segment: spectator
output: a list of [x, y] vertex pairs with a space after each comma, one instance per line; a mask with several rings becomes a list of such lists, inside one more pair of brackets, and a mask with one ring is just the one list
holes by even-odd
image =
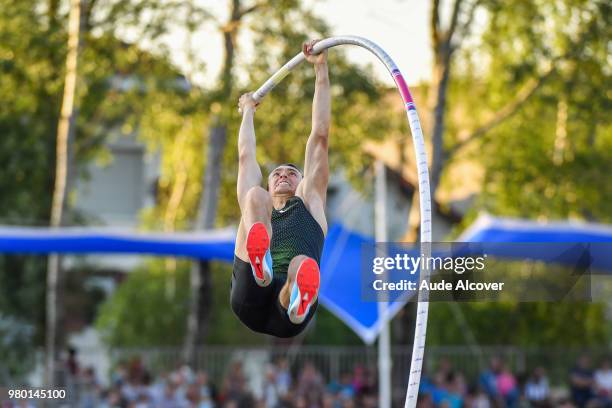
[[352, 379], [353, 390], [355, 394], [360, 393], [365, 385], [366, 381], [366, 375], [365, 370], [363, 366], [359, 364], [354, 367], [353, 380]]
[[335, 408], [337, 407], [337, 403], [335, 395], [329, 392], [326, 392], [323, 397], [323, 401], [322, 408]]
[[579, 358], [575, 367], [571, 370], [570, 377], [571, 400], [580, 408], [586, 407], [593, 398], [593, 372], [590, 366], [590, 360], [588, 356], [584, 355]]
[[363, 408], [374, 408], [378, 407], [378, 395], [375, 393], [367, 393], [365, 394], [361, 394], [358, 401], [358, 406], [362, 407]]
[[295, 408], [309, 408], [310, 406], [308, 403], [308, 402], [304, 396], [298, 395], [295, 400]]
[[304, 366], [301, 374], [298, 380], [297, 391], [299, 400], [304, 399], [307, 407], [318, 407], [322, 405], [322, 400], [324, 392], [324, 385], [323, 380], [320, 374], [316, 369], [313, 363], [309, 361], [307, 361]]
[[374, 370], [366, 368], [365, 381], [357, 397], [358, 405], [365, 408], [370, 407], [376, 407], [378, 403], [378, 396], [377, 394], [378, 390], [376, 374]]
[[437, 372], [433, 383], [431, 382], [425, 377], [421, 379], [420, 393], [430, 395], [433, 405], [437, 407], [446, 406], [452, 408], [462, 406], [463, 398], [463, 384], [462, 379], [451, 370], [444, 369]]
[[223, 385], [223, 396], [224, 400], [233, 400], [238, 401], [242, 400], [246, 393], [246, 380], [244, 375], [242, 363], [239, 361], [234, 361], [231, 365]]
[[187, 400], [183, 399], [177, 392], [178, 388], [178, 382], [172, 380], [167, 382], [164, 392], [160, 400], [157, 401], [157, 406], [165, 408], [182, 408], [187, 406]]
[[439, 382], [443, 382], [447, 380], [448, 375], [452, 373], [453, 371], [453, 367], [451, 361], [447, 358], [442, 358], [438, 364], [438, 367], [435, 376], [436, 381]]
[[124, 383], [127, 376], [127, 372], [126, 363], [125, 361], [119, 361], [119, 362], [112, 372], [111, 375], [111, 381], [113, 385], [120, 386]]
[[519, 397], [519, 391], [516, 379], [512, 373], [507, 367], [506, 365], [502, 363], [500, 371], [496, 377], [496, 385], [498, 393], [502, 397], [505, 402], [506, 406], [510, 407], [514, 407], [518, 401]]
[[127, 406], [128, 402], [123, 398], [120, 386], [116, 385], [109, 390], [107, 394], [103, 396], [103, 402], [97, 406], [100, 408], [108, 408], [123, 407]]
[[339, 397], [340, 408], [355, 408], [355, 403], [353, 397], [346, 395], [342, 395], [342, 393]]
[[185, 397], [188, 403], [188, 407], [193, 408], [213, 408], [214, 406], [211, 400], [207, 397], [203, 397], [200, 391], [200, 388], [197, 382], [194, 382], [188, 385], [186, 390]]
[[283, 358], [278, 361], [277, 365], [276, 380], [277, 389], [281, 397], [286, 397], [292, 384], [292, 380], [288, 361], [286, 358]]
[[495, 401], [500, 400], [500, 394], [497, 387], [497, 377], [501, 371], [502, 367], [502, 361], [497, 357], [491, 357], [489, 364], [489, 369], [480, 374], [479, 383], [482, 388], [488, 396], [490, 398]]
[[427, 393], [425, 394], [419, 394], [418, 398], [417, 399], [417, 403], [416, 407], [419, 408], [433, 408], [435, 407], [431, 394]]
[[448, 371], [442, 387], [444, 391], [444, 395], [442, 398], [441, 404], [443, 404], [449, 408], [461, 408], [463, 405], [463, 393], [462, 380], [460, 376], [456, 374], [452, 371]]
[[549, 382], [543, 367], [537, 367], [535, 369], [525, 385], [524, 393], [527, 400], [533, 407], [544, 407], [549, 405], [549, 399], [550, 395]]
[[263, 390], [263, 395], [262, 399], [266, 407], [274, 408], [278, 406], [280, 397], [276, 379], [275, 366], [269, 365], [266, 369], [264, 385]]
[[230, 399], [231, 400], [227, 400], [223, 405], [223, 408], [239, 408], [238, 402], [236, 400]]
[[153, 384], [150, 384], [147, 389], [148, 394], [151, 396], [152, 400], [157, 401], [163, 399], [164, 391], [165, 393], [166, 384], [169, 380], [170, 374], [166, 372], [161, 372]]
[[136, 400], [132, 402], [129, 406], [131, 408], [149, 408], [153, 406], [153, 402], [150, 398], [148, 394], [144, 393], [140, 393], [142, 394], [139, 394]]
[[145, 370], [144, 364], [140, 356], [134, 356], [131, 360], [128, 366], [127, 377], [127, 381], [133, 384], [143, 384], [143, 379], [146, 373], [146, 368]]
[[612, 407], [612, 366], [611, 362], [609, 358], [605, 358], [602, 362], [599, 368], [594, 375], [594, 380], [595, 392], [600, 402], [606, 407]]
[[340, 383], [338, 388], [338, 392], [341, 398], [348, 398], [352, 399], [356, 393], [355, 384], [352, 380], [350, 372], [346, 372], [341, 375]]
[[82, 408], [93, 408], [97, 407], [97, 396], [99, 392], [99, 386], [98, 382], [96, 378], [95, 371], [93, 367], [87, 367], [84, 371], [83, 376], [80, 382], [81, 390], [79, 398], [79, 406]]
[[77, 355], [77, 351], [74, 347], [69, 347], [67, 351], [68, 355], [66, 361], [66, 367], [67, 371], [70, 376], [75, 377], [79, 375], [80, 369]]
[[465, 408], [491, 408], [491, 404], [487, 395], [481, 387], [477, 386], [473, 386], [468, 389], [465, 400]]
[[200, 396], [201, 394], [202, 401], [210, 401], [211, 407], [214, 406], [214, 402], [217, 401], [217, 391], [215, 386], [210, 382], [208, 373], [205, 371], [199, 371], [196, 375], [195, 382], [199, 388]]

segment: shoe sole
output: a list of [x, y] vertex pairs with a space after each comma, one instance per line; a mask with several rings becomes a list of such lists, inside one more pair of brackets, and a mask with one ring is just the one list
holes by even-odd
[[317, 263], [313, 259], [309, 258], [301, 262], [296, 275], [296, 279], [299, 291], [301, 297], [297, 312], [297, 317], [300, 318], [308, 311], [309, 307], [317, 297], [320, 284], [320, 272]]
[[270, 240], [266, 229], [263, 223], [258, 222], [254, 224], [249, 231], [247, 238], [247, 251], [249, 258], [251, 264], [255, 270], [256, 278], [263, 282], [265, 280], [263, 268], [264, 257], [270, 245]]

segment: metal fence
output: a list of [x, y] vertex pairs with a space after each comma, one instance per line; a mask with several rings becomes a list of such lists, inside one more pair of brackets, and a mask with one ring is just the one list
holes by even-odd
[[[373, 347], [356, 347], [308, 346], [286, 347], [273, 346], [265, 347], [208, 346], [197, 349], [195, 369], [205, 369], [214, 380], [221, 381], [232, 361], [239, 360], [257, 369], [264, 369], [265, 365], [280, 358], [287, 358], [292, 369], [296, 374], [306, 361], [312, 362], [318, 369], [326, 380], [339, 379], [342, 373], [351, 372], [357, 366], [362, 366], [376, 371], [377, 359], [377, 349]], [[428, 347], [424, 364], [426, 374], [434, 371], [441, 360], [448, 360], [455, 369], [463, 373], [468, 379], [475, 380], [486, 367], [492, 357], [501, 357], [507, 366], [516, 374], [528, 373], [536, 367], [541, 366], [545, 368], [552, 383], [559, 385], [566, 385], [568, 373], [580, 355], [589, 354], [596, 365], [605, 356], [612, 354], [612, 348], [575, 349], [561, 348], [478, 347], [449, 346], [451, 347]], [[137, 356], [154, 372], [170, 371], [182, 363], [181, 350], [177, 348], [157, 348], [155, 349], [113, 349], [110, 354], [113, 362], [125, 361]], [[407, 381], [410, 363], [411, 347], [394, 346], [392, 350], [392, 360], [394, 381], [400, 387]]]

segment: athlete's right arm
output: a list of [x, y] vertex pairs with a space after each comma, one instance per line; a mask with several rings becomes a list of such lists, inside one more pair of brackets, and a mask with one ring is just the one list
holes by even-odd
[[256, 108], [256, 104], [252, 97], [252, 93], [246, 93], [241, 96], [239, 100], [239, 110], [242, 114], [242, 121], [239, 132], [238, 148], [239, 150], [239, 164], [244, 160], [249, 160], [255, 157], [255, 148], [256, 144], [255, 139], [254, 120], [254, 115]]
[[242, 120], [239, 132], [238, 141], [239, 168], [237, 189], [238, 201], [241, 203], [248, 190], [252, 187], [261, 185], [262, 177], [261, 171], [256, 159], [256, 146], [254, 124], [254, 114], [258, 104], [252, 99], [252, 93], [248, 93], [241, 96], [238, 104], [239, 109], [242, 113]]

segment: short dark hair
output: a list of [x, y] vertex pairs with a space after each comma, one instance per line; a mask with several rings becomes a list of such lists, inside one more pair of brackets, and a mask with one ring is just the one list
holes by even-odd
[[[303, 174], [300, 168], [295, 165], [296, 164], [290, 163], [282, 163], [275, 167], [271, 170], [268, 176], [268, 181], [269, 179], [269, 178], [275, 170], [279, 168], [279, 167], [286, 166], [290, 167], [298, 171], [303, 178]], [[269, 185], [266, 181], [266, 189], [269, 189]]]
[[303, 174], [300, 168], [295, 165], [296, 164], [290, 163], [282, 163], [275, 167], [270, 173], [272, 173], [277, 169], [280, 167], [285, 166], [293, 168], [299, 172], [301, 176]]

